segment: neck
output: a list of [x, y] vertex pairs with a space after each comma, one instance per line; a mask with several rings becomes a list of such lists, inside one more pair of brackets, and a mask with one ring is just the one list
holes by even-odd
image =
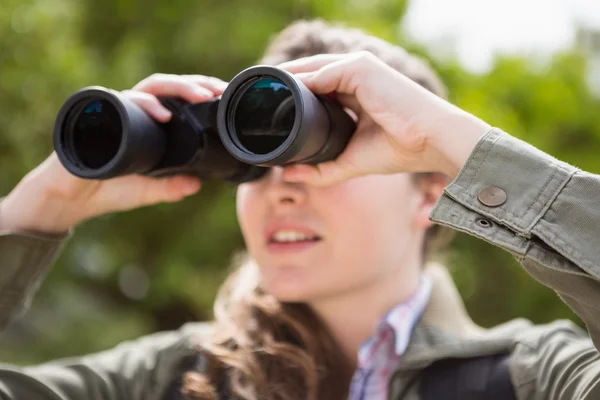
[[418, 289], [421, 270], [418, 262], [413, 265], [404, 265], [397, 269], [391, 277], [382, 277], [378, 282], [334, 296], [309, 303], [313, 309], [326, 324], [336, 340], [341, 346], [347, 357], [356, 367], [358, 351], [365, 341], [374, 334], [377, 325], [391, 309], [410, 298]]

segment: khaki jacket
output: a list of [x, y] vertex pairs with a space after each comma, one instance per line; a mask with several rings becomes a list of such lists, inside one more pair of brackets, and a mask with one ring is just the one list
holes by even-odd
[[[600, 399], [600, 274], [600, 176], [578, 170], [495, 128], [481, 140], [457, 178], [446, 188], [431, 216], [433, 221], [483, 239], [512, 253], [533, 278], [554, 290], [586, 323], [590, 335], [567, 320], [539, 326], [519, 318], [488, 330], [477, 326], [469, 317], [454, 285], [444, 268], [434, 264], [427, 267], [434, 280], [432, 297], [390, 382], [389, 399], [418, 400], [419, 371], [434, 361], [450, 357], [468, 357], [509, 352], [511, 378], [518, 399]], [[192, 343], [210, 332], [209, 323], [190, 323], [176, 331], [157, 333], [126, 343], [101, 353], [23, 368], [7, 365], [0, 366], [0, 398], [11, 400], [161, 400], [170, 384], [178, 377], [182, 361], [196, 354]], [[0, 235], [0, 327], [4, 327], [25, 310], [67, 238], [37, 235], [25, 232], [6, 232]]]

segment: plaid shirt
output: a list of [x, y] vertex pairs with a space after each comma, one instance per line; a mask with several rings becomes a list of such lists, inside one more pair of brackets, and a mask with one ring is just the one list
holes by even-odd
[[394, 307], [383, 319], [378, 325], [375, 331], [375, 335], [368, 339], [361, 347], [358, 354], [358, 367], [352, 379], [349, 400], [386, 399], [388, 394], [388, 383], [396, 365], [406, 349], [414, 327], [420, 318], [429, 299], [432, 284], [428, 276], [423, 273], [418, 292], [405, 302]]

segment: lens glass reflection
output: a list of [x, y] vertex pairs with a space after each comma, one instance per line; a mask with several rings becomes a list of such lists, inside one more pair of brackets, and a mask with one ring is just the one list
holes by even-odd
[[266, 154], [275, 150], [284, 142], [291, 132], [295, 121], [295, 105], [292, 93], [288, 87], [280, 80], [272, 77], [266, 77], [258, 80], [247, 89], [241, 96], [234, 111], [234, 121], [235, 133], [240, 143], [249, 151], [255, 154]]
[[115, 106], [104, 100], [93, 100], [87, 102], [80, 107], [78, 112], [73, 116], [76, 119], [67, 127], [72, 127], [72, 131], [70, 132], [72, 148], [78, 161], [88, 168], [97, 169], [105, 165], [113, 159], [117, 153], [121, 142], [122, 134], [122, 126], [119, 114]]

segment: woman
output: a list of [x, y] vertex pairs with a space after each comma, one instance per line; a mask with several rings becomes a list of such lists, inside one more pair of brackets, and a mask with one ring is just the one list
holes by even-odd
[[[180, 392], [191, 398], [229, 397], [291, 399], [369, 398], [420, 399], [418, 384], [424, 367], [446, 358], [509, 354], [510, 383], [518, 399], [600, 399], [600, 358], [597, 348], [600, 338], [600, 251], [594, 240], [600, 232], [600, 215], [595, 208], [600, 192], [600, 178], [563, 163], [445, 101], [442, 84], [423, 63], [398, 48], [354, 30], [329, 26], [321, 22], [298, 22], [277, 35], [263, 60], [296, 74], [314, 93], [332, 93], [357, 118], [359, 128], [339, 159], [316, 166], [301, 165], [274, 168], [260, 181], [240, 185], [237, 194], [237, 214], [250, 257], [226, 280], [215, 305], [215, 322], [189, 324], [177, 331], [154, 334], [98, 354], [21, 369], [9, 366], [0, 369], [0, 392], [5, 399], [89, 399], [126, 400], [174, 398]], [[82, 181], [68, 174], [53, 155], [31, 173], [0, 203], [0, 269], [0, 321], [4, 325], [25, 307], [74, 226], [94, 216], [162, 202], [174, 202], [199, 191], [200, 182], [190, 176], [159, 179], [131, 176], [100, 182]], [[537, 281], [552, 288], [587, 324], [592, 340], [568, 321], [539, 326], [518, 319], [488, 330], [477, 327], [467, 316], [453, 288], [437, 268], [424, 268], [424, 253], [432, 237], [433, 222], [479, 237], [511, 252]], [[153, 75], [124, 93], [159, 121], [170, 119], [154, 95], [179, 95], [192, 102], [205, 101], [221, 94], [226, 84], [217, 79], [198, 76]]]

